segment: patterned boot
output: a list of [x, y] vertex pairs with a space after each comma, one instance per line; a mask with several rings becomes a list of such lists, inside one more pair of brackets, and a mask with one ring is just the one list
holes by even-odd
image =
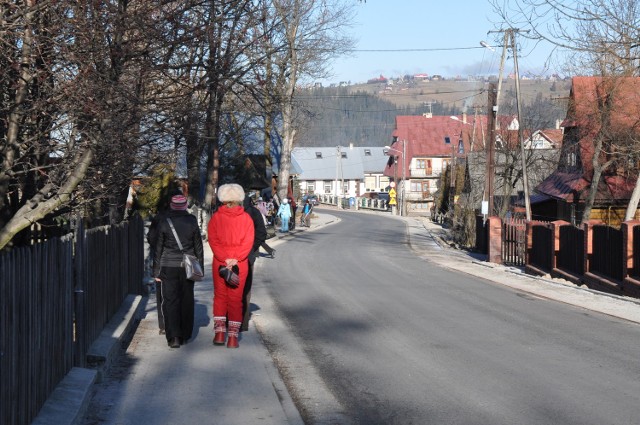
[[239, 346], [238, 340], [239, 330], [242, 323], [234, 321], [229, 321], [229, 328], [228, 333], [227, 348], [238, 348]]
[[214, 317], [214, 334], [213, 345], [224, 345], [226, 341], [226, 317]]

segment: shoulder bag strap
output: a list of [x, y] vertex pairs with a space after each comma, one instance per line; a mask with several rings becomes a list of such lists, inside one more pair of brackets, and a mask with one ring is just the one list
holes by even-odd
[[184, 250], [181, 243], [177, 233], [173, 224], [170, 218], [168, 216], [166, 219], [168, 222], [170, 226], [177, 243], [180, 250], [184, 253]]

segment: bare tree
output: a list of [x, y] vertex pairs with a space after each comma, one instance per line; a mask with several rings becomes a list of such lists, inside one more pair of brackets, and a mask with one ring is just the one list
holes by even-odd
[[295, 101], [298, 85], [303, 81], [309, 81], [326, 75], [331, 58], [341, 55], [352, 46], [352, 40], [343, 33], [352, 20], [352, 5], [340, 0], [325, 1], [321, 0], [271, 0], [274, 21], [278, 23], [280, 38], [284, 46], [284, 51], [273, 54], [268, 65], [273, 67], [264, 74], [271, 78], [269, 85], [275, 88], [279, 101], [280, 108], [282, 148], [281, 148], [277, 191], [280, 198], [287, 195], [291, 163], [291, 154], [300, 130], [300, 104]]
[[[557, 0], [491, 0], [494, 9], [508, 26], [526, 28], [531, 31], [523, 35], [538, 41], [548, 42], [565, 51], [568, 56], [567, 66], [573, 73], [587, 73], [601, 76], [606, 82], [599, 87], [614, 90], [618, 84], [612, 81], [620, 77], [637, 77], [640, 63], [640, 6], [637, 1], [625, 0], [588, 0], [581, 2], [565, 2]], [[597, 105], [599, 109], [597, 116], [598, 134], [593, 140], [595, 152], [592, 158], [592, 169], [591, 188], [583, 216], [583, 220], [589, 219], [602, 174], [606, 172], [618, 172], [610, 167], [620, 167], [623, 163], [617, 160], [620, 156], [620, 149], [611, 149], [611, 133], [624, 131], [627, 126], [617, 129], [611, 127], [609, 119], [614, 112], [611, 108], [618, 103], [615, 98], [621, 97], [619, 93], [604, 93], [599, 90]], [[638, 177], [634, 194], [627, 208], [626, 217], [634, 217], [640, 198], [640, 177]], [[634, 165], [628, 174], [637, 175]], [[632, 139], [627, 138], [623, 144], [627, 145]], [[630, 149], [638, 151], [638, 145]]]
[[4, 65], [0, 71], [0, 123], [0, 130], [2, 166], [0, 170], [0, 248], [4, 247], [22, 230], [47, 216], [64, 211], [63, 207], [72, 207], [78, 212], [87, 211], [87, 215], [101, 214], [115, 221], [121, 218], [127, 190], [139, 158], [141, 126], [148, 65], [146, 61], [150, 47], [146, 39], [147, 29], [153, 26], [154, 4], [121, 0], [113, 2], [4, 2], [0, 7], [0, 62]]
[[[82, 180], [94, 156], [95, 141], [90, 130], [95, 124], [88, 120], [90, 113], [87, 106], [83, 117], [76, 114], [77, 109], [70, 111], [69, 107], [74, 103], [68, 96], [74, 96], [74, 87], [85, 81], [86, 69], [71, 57], [71, 38], [78, 36], [64, 25], [65, 18], [74, 14], [70, 7], [43, 7], [34, 1], [3, 3], [0, 7], [2, 28], [0, 41], [3, 45], [2, 67], [2, 122], [6, 123], [2, 128], [2, 166], [0, 173], [0, 249], [7, 245], [17, 233], [69, 201], [74, 190]], [[73, 44], [80, 45], [82, 40], [74, 39]], [[58, 157], [51, 158], [54, 151]]]

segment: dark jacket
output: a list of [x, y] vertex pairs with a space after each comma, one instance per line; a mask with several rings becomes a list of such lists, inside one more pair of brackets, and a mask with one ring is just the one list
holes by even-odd
[[148, 237], [149, 242], [156, 241], [150, 248], [154, 250], [153, 277], [159, 277], [161, 267], [182, 267], [182, 251], [178, 248], [178, 244], [166, 218], [170, 218], [180, 239], [184, 252], [194, 255], [197, 257], [201, 265], [204, 265], [204, 257], [201, 233], [198, 225], [196, 217], [185, 211], [169, 210], [158, 217], [157, 225], [154, 228], [154, 234]]
[[255, 233], [253, 246], [249, 258], [250, 263], [254, 262], [258, 255], [260, 246], [266, 241], [267, 233], [262, 213], [253, 205], [250, 198], [246, 196], [243, 206], [245, 210], [250, 216], [254, 224], [254, 229]]

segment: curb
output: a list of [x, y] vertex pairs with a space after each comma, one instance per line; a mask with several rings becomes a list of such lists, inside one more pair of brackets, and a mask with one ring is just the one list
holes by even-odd
[[142, 296], [129, 294], [124, 300], [120, 308], [104, 328], [99, 336], [91, 345], [87, 353], [87, 363], [90, 368], [98, 371], [98, 382], [101, 382], [104, 375], [108, 370], [114, 359], [119, 353], [133, 334], [141, 318], [140, 315]]
[[128, 295], [117, 312], [105, 327], [98, 338], [91, 346], [87, 354], [87, 362], [91, 368], [75, 367], [71, 369], [50, 395], [31, 425], [74, 425], [83, 419], [89, 404], [92, 386], [100, 381], [136, 328], [139, 322], [143, 304], [141, 295]]

